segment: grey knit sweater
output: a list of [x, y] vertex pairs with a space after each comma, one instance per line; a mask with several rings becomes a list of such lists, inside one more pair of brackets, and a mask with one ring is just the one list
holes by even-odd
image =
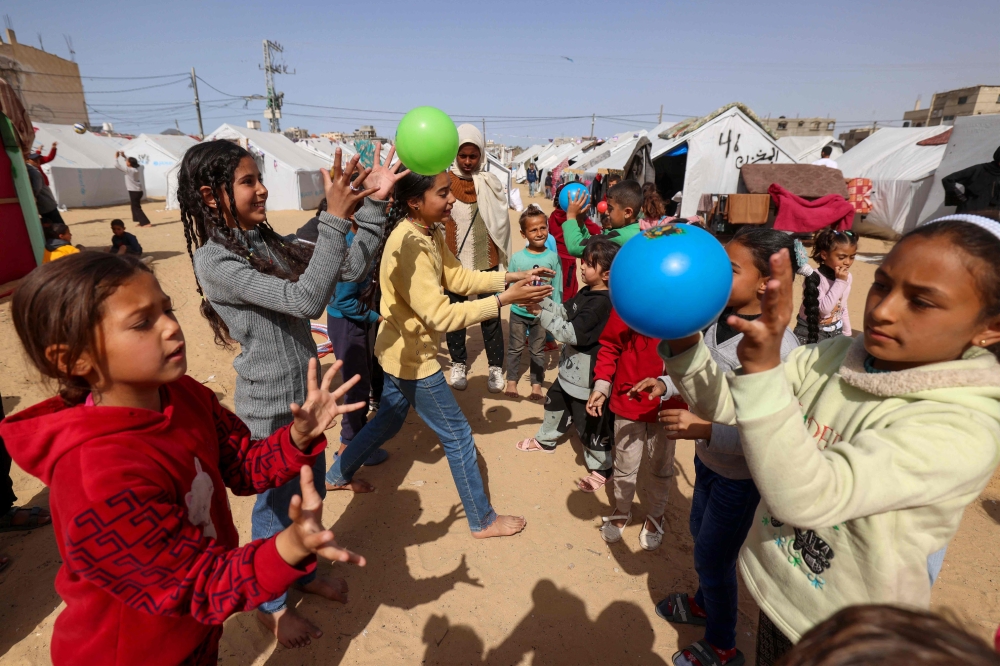
[[[292, 421], [289, 403], [301, 404], [305, 399], [309, 359], [317, 356], [316, 344], [311, 334], [310, 320], [321, 316], [339, 280], [358, 282], [367, 276], [385, 228], [387, 202], [367, 199], [354, 217], [359, 231], [348, 253], [345, 238], [352, 223], [324, 212], [320, 214], [319, 236], [309, 265], [296, 283], [258, 272], [245, 260], [212, 239], [194, 253], [194, 269], [206, 297], [226, 324], [233, 339], [240, 344], [241, 351], [234, 361], [237, 378], [234, 400], [236, 414], [249, 426], [253, 438], [263, 438]], [[255, 251], [266, 257], [266, 251], [256, 230], [246, 233]]]

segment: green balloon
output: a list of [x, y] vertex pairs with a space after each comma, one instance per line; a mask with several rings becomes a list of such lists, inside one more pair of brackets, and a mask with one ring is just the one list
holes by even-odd
[[439, 109], [427, 105], [413, 109], [406, 114], [398, 124], [395, 143], [396, 152], [405, 167], [420, 175], [436, 175], [448, 169], [456, 157], [459, 148], [457, 128], [449, 116]]

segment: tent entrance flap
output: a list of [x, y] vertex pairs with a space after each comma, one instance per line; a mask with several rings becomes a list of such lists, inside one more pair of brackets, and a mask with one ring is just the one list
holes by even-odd
[[660, 157], [653, 162], [656, 175], [655, 183], [658, 192], [666, 204], [667, 215], [679, 215], [680, 205], [672, 200], [675, 195], [684, 190], [685, 175], [687, 167], [688, 149], [689, 144], [685, 143], [669, 151], [666, 155]]

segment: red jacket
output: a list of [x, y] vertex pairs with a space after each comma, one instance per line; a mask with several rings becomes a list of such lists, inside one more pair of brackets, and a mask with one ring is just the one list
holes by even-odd
[[595, 389], [599, 380], [611, 384], [608, 405], [615, 415], [632, 421], [657, 422], [657, 412], [663, 409], [686, 409], [686, 403], [675, 397], [663, 403], [659, 400], [650, 400], [647, 393], [637, 399], [628, 397], [628, 391], [642, 379], [664, 375], [664, 365], [656, 350], [660, 341], [640, 334], [629, 328], [614, 309], [600, 337], [600, 349], [598, 353], [594, 371]]
[[[579, 290], [576, 258], [569, 254], [564, 241], [562, 225], [567, 219], [567, 213], [559, 208], [555, 208], [548, 221], [548, 232], [554, 238], [561, 263], [563, 278], [562, 300], [564, 303], [571, 299]], [[587, 216], [583, 220], [591, 235], [599, 235], [602, 231], [600, 227]]]
[[273, 539], [254, 541], [242, 547], [228, 505], [226, 486], [238, 495], [251, 495], [291, 480], [325, 448], [325, 438], [318, 438], [304, 454], [293, 445], [287, 426], [264, 440], [252, 441], [247, 427], [232, 413], [222, 407], [212, 392], [187, 376], [162, 388], [163, 413], [131, 408], [92, 406], [66, 407], [60, 397], [49, 399], [8, 418], [0, 426], [0, 433], [14, 462], [50, 487], [50, 504], [56, 540], [63, 561], [54, 585], [67, 606], [55, 621], [51, 649], [53, 664], [215, 664], [223, 621], [233, 613], [249, 610], [280, 595], [298, 578], [316, 567], [314, 558], [295, 569], [280, 558]]

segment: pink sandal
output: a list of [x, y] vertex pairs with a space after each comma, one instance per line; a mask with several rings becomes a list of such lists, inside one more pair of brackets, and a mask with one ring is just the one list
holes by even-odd
[[555, 449], [548, 449], [540, 445], [535, 438], [529, 438], [520, 441], [516, 444], [516, 448], [520, 451], [525, 452], [541, 452], [549, 454], [553, 454]]
[[578, 481], [578, 488], [584, 492], [591, 493], [595, 493], [607, 484], [608, 479], [595, 471], [594, 471], [588, 476], [583, 478]]

